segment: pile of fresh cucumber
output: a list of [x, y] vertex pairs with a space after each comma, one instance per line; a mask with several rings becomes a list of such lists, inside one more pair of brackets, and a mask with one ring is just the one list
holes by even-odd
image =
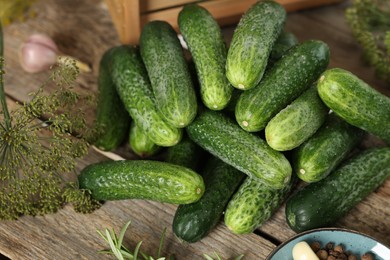
[[[165, 21], [154, 21], [145, 25], [141, 34], [139, 46], [117, 46], [108, 50], [101, 59], [99, 78], [99, 101], [96, 120], [104, 132], [95, 145], [104, 150], [113, 150], [128, 139], [131, 149], [140, 156], [140, 160], [108, 161], [87, 166], [79, 176], [80, 187], [91, 190], [92, 196], [99, 200], [130, 199], [135, 198], [180, 204], [173, 220], [173, 230], [177, 237], [188, 242], [195, 242], [206, 236], [224, 214], [224, 222], [232, 232], [240, 234], [252, 232], [261, 225], [286, 201], [286, 220], [290, 227], [297, 232], [333, 224], [390, 176], [390, 148], [385, 144], [390, 141], [390, 99], [372, 88], [353, 74], [340, 68], [327, 69], [329, 62], [329, 48], [323, 41], [311, 40], [299, 43], [293, 35], [284, 31], [286, 12], [282, 6], [272, 1], [260, 1], [253, 5], [242, 17], [235, 30], [229, 49], [225, 44], [219, 25], [207, 10], [197, 5], [185, 5], [178, 16], [179, 28], [192, 59], [186, 59], [185, 53], [174, 29]], [[384, 145], [362, 151], [355, 149], [366, 133], [382, 138]], [[149, 159], [158, 152], [164, 154], [162, 161]], [[295, 189], [298, 179], [302, 185]]]

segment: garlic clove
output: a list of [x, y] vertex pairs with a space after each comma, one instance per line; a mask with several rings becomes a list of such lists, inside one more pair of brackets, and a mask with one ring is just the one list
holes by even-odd
[[294, 245], [292, 252], [293, 258], [295, 260], [319, 260], [318, 256], [313, 251], [308, 243], [304, 241], [301, 241]]
[[58, 48], [56, 44], [48, 35], [39, 33], [37, 33], [32, 35], [27, 39], [26, 43], [34, 43], [45, 46], [46, 47], [52, 50], [57, 53], [58, 53]]
[[20, 53], [20, 61], [22, 68], [26, 71], [30, 73], [35, 73], [47, 70], [53, 65], [57, 62], [57, 53], [51, 48], [45, 45], [35, 42], [27, 42], [21, 46]]

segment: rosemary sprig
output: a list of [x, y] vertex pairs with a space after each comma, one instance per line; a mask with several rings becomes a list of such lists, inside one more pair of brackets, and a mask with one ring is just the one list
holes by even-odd
[[[170, 256], [169, 258], [161, 256], [162, 249], [166, 233], [166, 227], [163, 231], [160, 240], [156, 258], [155, 258], [140, 251], [140, 248], [142, 244], [142, 241], [138, 242], [133, 252], [125, 247], [123, 244], [123, 239], [125, 234], [131, 223], [129, 220], [122, 228], [118, 237], [113, 229], [110, 230], [106, 228], [104, 232], [97, 230], [98, 233], [108, 244], [110, 248], [106, 250], [99, 251], [99, 253], [108, 254], [114, 255], [118, 260], [127, 260], [125, 259], [134, 260], [140, 260], [139, 257], [140, 254], [143, 260], [174, 260], [174, 256]], [[205, 260], [222, 260], [220, 256], [214, 251], [215, 258], [212, 257], [206, 254], [203, 254]], [[232, 260], [240, 260], [245, 256], [242, 254]]]
[[138, 242], [133, 253], [123, 245], [123, 239], [126, 231], [130, 225], [132, 221], [128, 221], [121, 230], [118, 238], [114, 230], [105, 229], [104, 233], [98, 230], [99, 235], [109, 244], [110, 248], [109, 250], [102, 250], [98, 253], [108, 254], [112, 254], [119, 260], [123, 260], [128, 259], [135, 260], [139, 259], [138, 256], [140, 253], [144, 260], [165, 260], [167, 257], [161, 257], [161, 251], [164, 241], [166, 228], [162, 233], [156, 259], [151, 256], [141, 252], [140, 248], [142, 244], [142, 241]]

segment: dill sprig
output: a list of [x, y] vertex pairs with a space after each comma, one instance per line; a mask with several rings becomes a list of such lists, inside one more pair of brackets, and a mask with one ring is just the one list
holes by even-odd
[[390, 84], [390, 2], [387, 0], [354, 0], [351, 6], [346, 11], [346, 18], [354, 36], [363, 49], [364, 53], [364, 57], [367, 61], [375, 70], [379, 78], [381, 78]]
[[[77, 159], [86, 155], [89, 147], [89, 141], [98, 134], [95, 130], [88, 127], [82, 107], [91, 101], [91, 96], [83, 96], [75, 92], [72, 87], [78, 75], [78, 70], [74, 61], [68, 60], [53, 67], [48, 79], [35, 92], [30, 94], [31, 100], [22, 104], [16, 109], [10, 113], [7, 106], [4, 89], [3, 76], [4, 72], [3, 45], [2, 33], [0, 24], [0, 97], [1, 103], [0, 128], [0, 219], [16, 219], [22, 215], [39, 215], [56, 212], [66, 203], [72, 203], [77, 212], [91, 212], [101, 204], [91, 198], [89, 192], [78, 188], [76, 168]], [[58, 86], [52, 94], [44, 94], [44, 87], [52, 81]]]

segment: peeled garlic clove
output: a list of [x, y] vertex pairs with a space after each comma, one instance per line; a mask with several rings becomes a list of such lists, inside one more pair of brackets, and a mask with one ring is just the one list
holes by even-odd
[[31, 73], [35, 73], [47, 70], [53, 65], [57, 62], [57, 47], [53, 41], [48, 37], [44, 35], [32, 35], [21, 47], [19, 57], [22, 68], [26, 71]]
[[319, 260], [318, 256], [313, 251], [308, 243], [304, 241], [302, 241], [295, 244], [292, 251], [293, 259], [296, 260]]

